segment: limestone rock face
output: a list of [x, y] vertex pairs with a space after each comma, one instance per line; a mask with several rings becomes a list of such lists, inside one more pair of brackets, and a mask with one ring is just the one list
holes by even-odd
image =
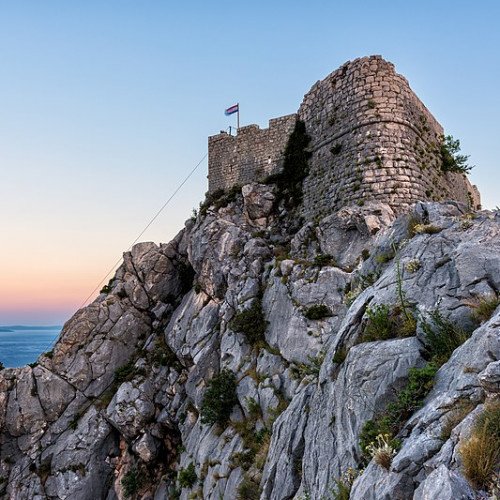
[[[52, 352], [42, 355], [35, 366], [0, 370], [0, 495], [9, 499], [182, 498], [230, 499], [255, 498], [280, 500], [327, 497], [348, 468], [363, 469], [353, 483], [350, 499], [466, 499], [478, 496], [464, 475], [459, 451], [482, 411], [500, 392], [500, 309], [480, 323], [472, 315], [475, 303], [500, 291], [500, 215], [496, 212], [468, 212], [461, 204], [417, 203], [408, 214], [396, 217], [389, 206], [374, 203], [344, 208], [313, 223], [303, 223], [275, 202], [275, 193], [270, 186], [251, 184], [224, 204], [212, 205], [168, 244], [140, 243], [128, 253], [112, 281], [94, 302], [68, 320]], [[387, 470], [361, 451], [359, 440], [367, 422], [379, 418], [407, 387], [410, 374], [429, 365], [431, 354], [425, 325], [433, 324], [436, 309], [448, 321], [468, 331], [471, 335], [445, 359], [422, 397], [397, 428], [398, 446]], [[417, 321], [407, 335], [365, 338], [372, 311], [386, 306], [397, 316], [406, 307]], [[208, 391], [215, 377], [234, 373], [234, 404], [226, 408], [229, 418], [216, 423], [207, 419]]]
[[267, 224], [267, 218], [271, 215], [275, 201], [274, 186], [273, 186], [254, 183], [243, 186], [242, 191], [244, 202], [244, 211], [249, 221], [257, 226], [261, 226], [265, 227]]

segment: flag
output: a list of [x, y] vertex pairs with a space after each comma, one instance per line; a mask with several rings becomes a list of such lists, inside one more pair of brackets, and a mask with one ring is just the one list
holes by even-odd
[[239, 112], [239, 104], [236, 104], [230, 107], [225, 110], [225, 115], [228, 116], [235, 113]]

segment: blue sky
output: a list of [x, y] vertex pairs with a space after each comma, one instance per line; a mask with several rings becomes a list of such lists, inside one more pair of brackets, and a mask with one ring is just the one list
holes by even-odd
[[[268, 119], [295, 111], [311, 85], [346, 61], [363, 55], [380, 54], [395, 64], [446, 131], [461, 139], [463, 150], [477, 166], [470, 179], [478, 185], [487, 209], [500, 205], [500, 177], [496, 152], [500, 95], [497, 90], [500, 79], [500, 5], [496, 2], [431, 1], [410, 2], [382, 1], [351, 2], [301, 1], [248, 2], [88, 1], [0, 1], [0, 208], [2, 216], [0, 275], [0, 323], [27, 322], [50, 323], [66, 320], [193, 166], [206, 153], [207, 137], [235, 122], [223, 114], [224, 108], [239, 100], [242, 124], [267, 124]], [[145, 235], [144, 240], [168, 241], [181, 227], [206, 190], [206, 163]]]

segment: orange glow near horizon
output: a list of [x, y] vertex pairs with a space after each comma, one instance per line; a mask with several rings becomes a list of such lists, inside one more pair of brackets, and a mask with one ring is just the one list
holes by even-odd
[[[15, 255], [7, 250], [0, 264], [0, 324], [25, 323], [30, 318], [40, 317], [42, 322], [46, 321], [60, 323], [67, 321], [78, 309], [102, 279], [109, 269], [105, 267], [107, 262], [113, 262], [113, 257], [117, 258], [112, 249], [103, 249], [101, 255], [82, 255], [72, 259], [74, 252], [56, 253], [52, 255], [44, 249], [43, 243], [38, 250], [30, 246], [31, 253], [22, 251]], [[90, 303], [98, 293], [98, 289], [89, 300]]]

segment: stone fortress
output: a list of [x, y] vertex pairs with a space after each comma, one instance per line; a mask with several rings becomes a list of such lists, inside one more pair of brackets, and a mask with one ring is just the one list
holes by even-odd
[[309, 161], [309, 174], [304, 181], [304, 215], [308, 218], [325, 215], [345, 206], [372, 200], [388, 203], [396, 212], [401, 212], [418, 200], [456, 200], [475, 208], [480, 208], [480, 197], [477, 188], [471, 185], [464, 174], [441, 171], [440, 145], [445, 131], [411, 89], [406, 79], [395, 72], [394, 65], [386, 61], [380, 56], [370, 56], [347, 62], [323, 80], [316, 83], [306, 95], [297, 113], [270, 120], [268, 129], [261, 129], [256, 125], [241, 127], [235, 137], [223, 132], [209, 138], [209, 192], [264, 179], [281, 170], [287, 141], [297, 119], [304, 121], [307, 133], [311, 138], [309, 149], [312, 155]]

